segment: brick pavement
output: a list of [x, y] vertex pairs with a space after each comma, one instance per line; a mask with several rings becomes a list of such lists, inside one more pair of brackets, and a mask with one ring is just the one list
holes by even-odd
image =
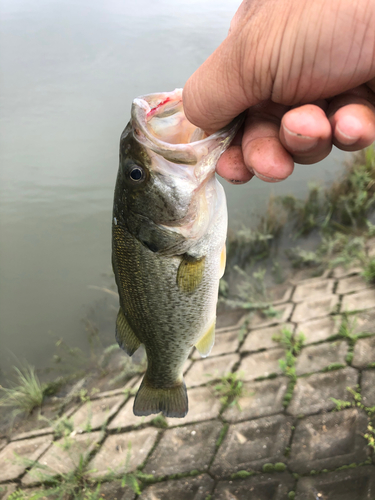
[[[188, 387], [190, 410], [184, 419], [166, 419], [154, 416], [139, 419], [132, 414], [133, 397], [120, 391], [110, 391], [101, 394], [70, 412], [74, 431], [64, 438], [54, 436], [52, 427], [14, 436], [9, 442], [0, 435], [0, 500], [4, 500], [17, 488], [22, 488], [27, 499], [42, 488], [47, 476], [69, 474], [83, 464], [93, 492], [99, 483], [101, 498], [124, 500], [243, 500], [251, 498], [262, 500], [353, 500], [375, 500], [375, 451], [371, 444], [371, 420], [375, 428], [375, 288], [364, 283], [357, 269], [335, 271], [326, 277], [305, 280], [279, 290], [274, 293], [276, 316], [268, 317], [258, 312], [236, 311], [227, 316], [217, 332], [216, 344], [210, 356], [203, 361], [195, 351], [186, 367], [185, 379]], [[219, 380], [233, 371], [242, 383], [242, 393], [229, 406], [215, 390]], [[286, 347], [281, 342], [286, 329], [296, 338], [302, 332], [306, 338], [302, 347], [286, 364]], [[345, 332], [340, 326], [346, 317], [348, 327]], [[141, 489], [136, 493], [135, 480]], [[44, 476], [40, 472], [40, 465], [44, 466]]]

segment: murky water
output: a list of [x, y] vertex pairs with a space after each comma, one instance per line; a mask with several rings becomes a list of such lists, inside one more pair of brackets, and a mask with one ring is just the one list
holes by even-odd
[[[11, 353], [38, 366], [45, 366], [52, 356], [56, 337], [63, 337], [69, 344], [87, 349], [87, 338], [82, 320], [95, 308], [98, 316], [103, 293], [89, 285], [107, 286], [111, 275], [110, 252], [111, 207], [114, 183], [117, 170], [119, 136], [127, 122], [132, 98], [142, 94], [182, 87], [189, 76], [225, 37], [231, 18], [239, 4], [239, 0], [132, 1], [124, 0], [2, 0], [0, 34], [0, 310], [0, 366], [4, 372], [15, 362]], [[257, 181], [239, 187], [226, 184], [231, 226], [246, 223], [263, 210], [270, 193], [294, 193], [303, 196], [309, 179], [331, 180], [341, 168], [342, 153], [336, 152], [329, 160], [314, 166], [297, 166], [295, 175], [280, 185], [270, 185]]]

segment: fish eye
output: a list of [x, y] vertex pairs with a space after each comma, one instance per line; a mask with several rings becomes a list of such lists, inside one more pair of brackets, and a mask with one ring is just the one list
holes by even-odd
[[135, 166], [133, 167], [132, 167], [129, 173], [129, 176], [132, 181], [137, 183], [142, 182], [145, 178], [145, 172], [143, 168], [139, 166]]

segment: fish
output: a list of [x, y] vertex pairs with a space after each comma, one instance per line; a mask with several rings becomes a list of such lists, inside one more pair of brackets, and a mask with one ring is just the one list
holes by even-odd
[[120, 305], [116, 323], [116, 339], [120, 347], [130, 356], [143, 344], [147, 355], [147, 370], [134, 400], [133, 411], [137, 417], [161, 412], [166, 417], [182, 418], [188, 413], [188, 399], [183, 374], [183, 368], [194, 346], [203, 358], [209, 354], [214, 343], [218, 287], [225, 268], [225, 245], [227, 229], [227, 210], [224, 189], [215, 177], [215, 166], [221, 154], [226, 150], [242, 123], [242, 118], [238, 118], [221, 130], [209, 136], [189, 122], [184, 113], [181, 88], [173, 91], [144, 95], [133, 100], [130, 120], [120, 138], [119, 167], [115, 188], [112, 227], [112, 263], [119, 294]]

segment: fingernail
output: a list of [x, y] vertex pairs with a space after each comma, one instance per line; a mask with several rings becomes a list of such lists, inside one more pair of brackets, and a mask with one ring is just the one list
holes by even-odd
[[265, 176], [261, 174], [260, 174], [254, 170], [254, 173], [256, 177], [263, 181], [277, 183], [275, 182], [280, 182], [285, 179], [279, 179]]
[[[352, 116], [347, 116], [341, 118], [339, 122], [337, 123], [335, 132], [341, 136], [337, 138], [342, 142], [347, 145], [351, 145], [355, 143], [359, 140], [359, 137], [362, 127], [361, 121]], [[345, 129], [349, 129], [353, 134], [348, 134], [347, 132], [343, 132], [342, 127], [344, 126]]]
[[286, 144], [289, 148], [295, 152], [305, 152], [309, 151], [313, 149], [317, 146], [319, 139], [314, 137], [304, 136], [305, 135], [295, 133], [290, 130], [284, 125], [283, 129], [284, 131], [284, 137]]

